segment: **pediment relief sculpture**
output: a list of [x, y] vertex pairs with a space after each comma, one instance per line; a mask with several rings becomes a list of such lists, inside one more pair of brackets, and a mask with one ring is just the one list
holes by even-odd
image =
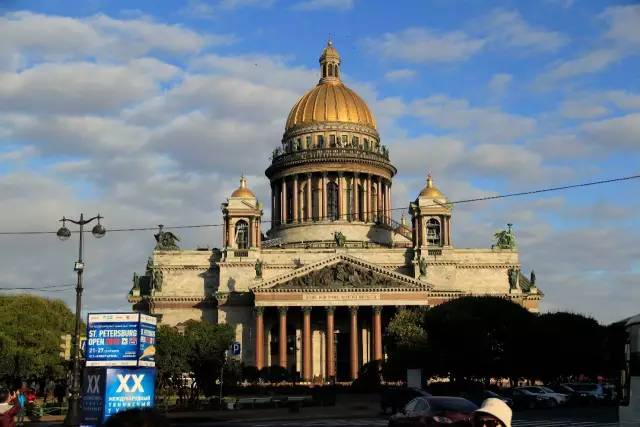
[[325, 267], [311, 272], [307, 275], [295, 278], [277, 286], [280, 289], [322, 288], [330, 289], [341, 288], [373, 288], [396, 287], [400, 284], [396, 281], [367, 269], [357, 267], [352, 264], [345, 262], [340, 262], [334, 265]]

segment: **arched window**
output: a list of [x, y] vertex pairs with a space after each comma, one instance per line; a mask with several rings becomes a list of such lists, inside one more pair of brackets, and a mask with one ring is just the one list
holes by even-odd
[[306, 140], [305, 148], [307, 149], [311, 149], [312, 147], [312, 137], [310, 136], [306, 136], [305, 140]]
[[432, 218], [428, 220], [426, 228], [427, 228], [427, 241], [428, 245], [441, 245], [441, 230], [440, 223], [436, 218]]
[[339, 68], [337, 64], [336, 64], [334, 69], [335, 77], [339, 77]]
[[329, 136], [330, 146], [331, 148], [335, 148], [336, 146], [336, 135], [331, 135]]
[[329, 64], [328, 69], [329, 70], [328, 73], [329, 76], [333, 76], [333, 64]]
[[324, 148], [324, 136], [322, 135], [318, 135], [317, 138], [317, 147], [320, 148]]
[[327, 77], [327, 66], [325, 63], [322, 68], [322, 75], [324, 77], [322, 78]]
[[236, 244], [238, 249], [248, 249], [249, 233], [248, 224], [245, 220], [240, 220], [236, 222], [235, 229], [235, 238]]
[[329, 219], [334, 221], [338, 219], [339, 212], [338, 211], [339, 207], [338, 202], [338, 185], [334, 182], [327, 182], [327, 215]]
[[364, 149], [365, 151], [369, 151], [369, 140], [365, 138], [364, 141]]

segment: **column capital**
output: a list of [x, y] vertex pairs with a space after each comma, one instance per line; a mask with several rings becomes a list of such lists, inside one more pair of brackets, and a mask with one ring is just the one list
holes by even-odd
[[327, 171], [323, 171], [322, 174], [322, 176], [326, 178], [328, 176], [328, 172]]
[[264, 311], [265, 307], [261, 306], [257, 306], [253, 308], [254, 315], [258, 316], [262, 316], [264, 313]]
[[303, 306], [301, 308], [304, 314], [308, 314], [312, 312], [313, 307], [309, 306]]
[[372, 306], [372, 307], [374, 314], [381, 314], [383, 307], [384, 306]]
[[344, 172], [340, 171], [337, 172], [338, 176], [338, 177], [342, 178], [344, 176]]
[[336, 306], [325, 306], [325, 309], [327, 313], [334, 314], [335, 312]]
[[312, 177], [313, 173], [309, 172], [308, 172], [306, 173], [305, 174], [308, 179], [310, 179]]
[[281, 315], [285, 315], [287, 313], [288, 307], [289, 306], [280, 306], [279, 308], [278, 306], [278, 310], [280, 314]]
[[353, 314], [357, 314], [359, 307], [360, 306], [350, 306], [348, 307], [352, 315]]

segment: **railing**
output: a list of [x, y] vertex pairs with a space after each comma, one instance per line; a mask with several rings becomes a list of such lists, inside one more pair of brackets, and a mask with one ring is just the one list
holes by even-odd
[[269, 248], [281, 246], [283, 242], [282, 238], [272, 238], [274, 239], [264, 240], [261, 243], [261, 247], [264, 248]]
[[412, 229], [403, 224], [396, 221], [392, 218], [388, 217], [383, 217], [382, 222], [391, 226], [392, 230], [410, 240], [413, 240], [413, 234]]
[[388, 150], [381, 153], [354, 148], [340, 148], [336, 147], [333, 148], [309, 149], [285, 153], [276, 153], [272, 158], [272, 165], [293, 161], [297, 161], [318, 160], [336, 158], [347, 159], [368, 160], [380, 162], [389, 163], [389, 159]]

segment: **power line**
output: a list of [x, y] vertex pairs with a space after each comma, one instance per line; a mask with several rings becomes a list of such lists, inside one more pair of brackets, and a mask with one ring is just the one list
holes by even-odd
[[70, 290], [77, 285], [71, 284], [65, 284], [63, 285], [49, 285], [38, 287], [0, 287], [0, 292], [5, 291], [31, 291], [52, 292], [66, 292]]
[[[640, 174], [630, 176], [587, 182], [576, 184], [525, 191], [491, 196], [487, 196], [476, 198], [464, 199], [448, 202], [447, 205], [452, 205], [493, 200], [544, 193], [605, 184], [621, 182], [640, 179]], [[203, 224], [187, 225], [165, 226], [164, 230], [175, 229], [211, 228], [224, 226], [224, 222], [215, 224]], [[56, 231], [16, 231], [14, 232], [0, 232], [0, 236], [56, 234]], [[159, 228], [154, 226], [152, 227], [132, 227], [107, 229], [108, 233], [115, 232], [155, 231]], [[405, 211], [407, 207], [393, 208], [389, 211]], [[441, 206], [441, 204], [434, 203], [422, 207], [436, 207]], [[264, 220], [260, 223], [270, 223], [279, 221]], [[331, 218], [330, 217], [313, 217], [317, 220]], [[369, 212], [362, 212], [363, 214], [376, 213], [379, 211], [371, 211]], [[79, 233], [75, 229], [72, 233]]]

